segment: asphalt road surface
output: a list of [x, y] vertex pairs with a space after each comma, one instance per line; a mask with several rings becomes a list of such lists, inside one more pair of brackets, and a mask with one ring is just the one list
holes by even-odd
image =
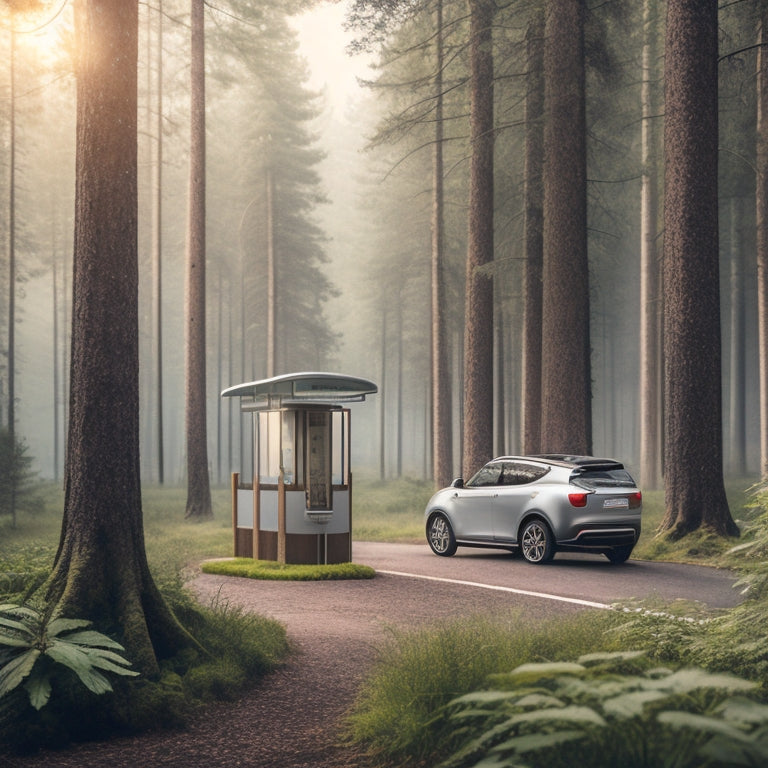
[[733, 589], [734, 577], [728, 572], [708, 567], [633, 560], [614, 566], [603, 555], [587, 555], [576, 553], [557, 553], [553, 562], [542, 565], [533, 565], [505, 551], [460, 547], [453, 557], [447, 558], [435, 556], [426, 544], [391, 544], [353, 542], [353, 562], [369, 565], [382, 573], [411, 574], [415, 576], [448, 579], [447, 583], [464, 580], [478, 586], [504, 588], [547, 596], [540, 599], [549, 600], [560, 598], [564, 604], [571, 600], [603, 604], [634, 598], [659, 598], [666, 601], [681, 599], [704, 603], [711, 608], [728, 608], [738, 603], [740, 598], [737, 590]]

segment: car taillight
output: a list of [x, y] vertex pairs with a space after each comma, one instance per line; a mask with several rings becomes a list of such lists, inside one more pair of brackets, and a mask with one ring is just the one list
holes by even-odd
[[587, 503], [588, 493], [569, 493], [568, 496], [570, 502], [572, 506], [577, 507], [585, 507]]
[[629, 508], [637, 508], [641, 506], [642, 502], [642, 493], [639, 491], [629, 495]]

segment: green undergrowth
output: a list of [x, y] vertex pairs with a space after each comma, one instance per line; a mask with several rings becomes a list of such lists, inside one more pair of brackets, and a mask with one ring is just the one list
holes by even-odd
[[[61, 665], [50, 669], [51, 694], [49, 702], [37, 712], [30, 704], [28, 695], [21, 686], [0, 699], [0, 764], [4, 750], [19, 751], [154, 729], [183, 726], [195, 708], [215, 700], [232, 699], [281, 663], [290, 650], [284, 626], [273, 620], [244, 611], [221, 600], [202, 605], [185, 589], [184, 580], [198, 569], [189, 567], [208, 557], [221, 557], [231, 554], [232, 538], [228, 491], [213, 491], [214, 519], [193, 524], [184, 520], [185, 491], [175, 488], [145, 489], [143, 505], [147, 553], [153, 576], [170, 608], [200, 646], [197, 650], [185, 649], [161, 661], [161, 676], [155, 681], [143, 677], [111, 680], [113, 691], [97, 695], [86, 689], [72, 671]], [[44, 505], [36, 515], [21, 515], [16, 529], [5, 526], [0, 531], [0, 603], [36, 603], [35, 591], [51, 571], [60, 532], [63, 501], [61, 490], [51, 486], [44, 488]]]
[[552, 768], [619, 766], [626, 768], [700, 768], [706, 766], [765, 765], [768, 759], [768, 707], [753, 698], [754, 684], [731, 675], [715, 674], [694, 668], [676, 670], [658, 666], [640, 652], [589, 653], [572, 662], [529, 663], [487, 679], [488, 689], [472, 692], [449, 703], [443, 714], [453, 726], [451, 756], [440, 765], [444, 768], [472, 768], [519, 765]]
[[319, 565], [285, 564], [273, 561], [255, 560], [248, 558], [233, 558], [233, 559], [205, 561], [201, 566], [204, 573], [268, 580], [298, 581], [367, 579], [375, 577], [375, 571], [371, 567], [348, 562], [339, 564]]
[[[496, 766], [666, 766], [695, 766], [766, 765], [768, 757], [768, 485], [751, 488], [743, 485], [730, 488], [732, 510], [743, 532], [739, 539], [715, 541], [705, 533], [674, 543], [654, 534], [663, 513], [662, 494], [644, 495], [646, 539], [638, 549], [646, 555], [729, 568], [740, 576], [736, 586], [743, 594], [743, 602], [731, 610], [715, 612], [700, 604], [683, 601], [627, 601], [611, 611], [589, 611], [535, 625], [521, 618], [505, 621], [468, 617], [432, 628], [394, 634], [349, 714], [347, 736], [356, 746], [367, 750], [372, 764], [402, 768], [436, 766], [448, 768], [492, 768]], [[518, 687], [513, 671], [523, 665], [542, 665], [539, 676]]]
[[[642, 532], [640, 539], [633, 552], [632, 558], [639, 559], [724, 566], [723, 558], [732, 547], [739, 543], [740, 539], [719, 536], [706, 529], [700, 529], [680, 539], [675, 539], [659, 531], [665, 512], [664, 490], [643, 490]], [[754, 505], [755, 500], [756, 478], [727, 478], [726, 483], [726, 493], [732, 516], [741, 530], [743, 535], [747, 534], [756, 513]]]
[[187, 648], [161, 661], [161, 674], [158, 680], [139, 677], [130, 680], [112, 679], [112, 692], [96, 695], [85, 688], [69, 669], [57, 669], [51, 675], [51, 701], [39, 711], [33, 709], [21, 688], [0, 699], [0, 758], [3, 744], [12, 752], [24, 752], [43, 747], [58, 747], [74, 741], [99, 739], [164, 728], [181, 727], [196, 708], [212, 701], [231, 700], [281, 663], [289, 650], [285, 629], [279, 622], [245, 611], [220, 600], [201, 606], [178, 582], [175, 589], [169, 587], [164, 590], [164, 596], [178, 619], [200, 645], [198, 649]]

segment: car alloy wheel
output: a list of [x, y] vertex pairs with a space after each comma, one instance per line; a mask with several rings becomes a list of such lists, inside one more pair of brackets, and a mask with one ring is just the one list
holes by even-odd
[[428, 542], [433, 552], [438, 555], [443, 556], [451, 556], [456, 552], [457, 546], [454, 535], [449, 522], [442, 514], [436, 514], [429, 520], [427, 535]]
[[522, 532], [521, 541], [521, 548], [524, 558], [529, 562], [538, 564], [549, 561], [553, 555], [553, 549], [552, 536], [546, 523], [538, 519], [534, 519], [525, 524]]

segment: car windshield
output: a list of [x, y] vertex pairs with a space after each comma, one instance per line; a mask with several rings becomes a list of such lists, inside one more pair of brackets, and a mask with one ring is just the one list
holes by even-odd
[[629, 473], [624, 469], [599, 469], [584, 469], [574, 472], [571, 477], [571, 483], [588, 489], [605, 488], [635, 488], [635, 482]]

